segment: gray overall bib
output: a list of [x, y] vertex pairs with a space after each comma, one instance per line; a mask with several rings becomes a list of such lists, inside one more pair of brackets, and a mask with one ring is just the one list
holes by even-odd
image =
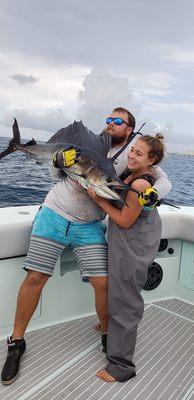
[[157, 209], [147, 211], [142, 211], [135, 223], [129, 229], [121, 228], [109, 218], [108, 235], [108, 312], [109, 316], [107, 346], [107, 357], [109, 363], [106, 369], [109, 374], [119, 381], [125, 381], [135, 376], [135, 366], [132, 361], [136, 343], [138, 323], [142, 320], [144, 309], [144, 303], [141, 292], [146, 282], [148, 266], [153, 262], [158, 250], [161, 236], [161, 221]]

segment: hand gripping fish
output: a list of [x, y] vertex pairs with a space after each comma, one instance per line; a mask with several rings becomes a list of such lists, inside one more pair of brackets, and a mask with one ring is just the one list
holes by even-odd
[[46, 162], [51, 161], [54, 155], [60, 151], [75, 147], [78, 151], [77, 161], [73, 166], [63, 168], [67, 176], [76, 181], [84, 188], [93, 188], [96, 193], [100, 196], [110, 199], [123, 201], [122, 197], [115, 191], [118, 189], [129, 190], [129, 186], [123, 183], [117, 175], [113, 165], [113, 161], [106, 157], [111, 147], [111, 136], [104, 132], [98, 136], [89, 130], [83, 125], [82, 121], [73, 123], [66, 127], [59, 130], [56, 134], [51, 137], [47, 143], [43, 144], [37, 144], [35, 140], [33, 139], [23, 145], [20, 140], [20, 133], [16, 119], [14, 119], [13, 130], [13, 137], [6, 150], [0, 153], [0, 159], [18, 150], [25, 153], [34, 159], [40, 164]]

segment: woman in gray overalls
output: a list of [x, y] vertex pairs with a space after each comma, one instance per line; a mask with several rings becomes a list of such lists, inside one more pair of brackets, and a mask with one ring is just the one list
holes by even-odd
[[138, 323], [142, 320], [144, 309], [144, 302], [141, 293], [147, 278], [147, 271], [149, 266], [155, 258], [159, 246], [161, 235], [161, 221], [157, 209], [153, 208], [145, 211], [140, 204], [137, 192], [143, 192], [153, 185], [152, 167], [160, 162], [164, 155], [164, 147], [162, 134], [154, 137], [146, 135], [142, 137], [134, 144], [129, 153], [128, 167], [130, 171], [125, 183], [130, 184], [132, 189], [136, 192], [129, 190], [126, 199], [126, 205], [121, 209], [114, 207], [111, 203], [95, 194], [92, 190], [87, 190], [90, 195], [105, 212], [109, 215], [108, 238], [109, 259], [108, 260], [108, 312], [109, 316], [108, 325], [107, 358], [109, 362], [106, 369], [98, 371], [96, 375], [108, 382], [119, 381], [127, 381], [136, 375], [133, 361], [133, 357], [136, 343]]

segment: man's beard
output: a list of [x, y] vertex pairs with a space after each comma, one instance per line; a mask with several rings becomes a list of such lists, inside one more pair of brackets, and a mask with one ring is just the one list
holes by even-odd
[[122, 136], [118, 136], [114, 135], [114, 131], [110, 128], [105, 128], [104, 131], [105, 132], [111, 135], [112, 140], [111, 145], [117, 145], [124, 144], [126, 141], [128, 137], [128, 135], [124, 134]]
[[117, 137], [113, 135], [112, 137], [112, 141], [111, 144], [114, 145], [124, 144], [126, 142], [127, 138], [127, 136], [125, 135], [118, 137]]

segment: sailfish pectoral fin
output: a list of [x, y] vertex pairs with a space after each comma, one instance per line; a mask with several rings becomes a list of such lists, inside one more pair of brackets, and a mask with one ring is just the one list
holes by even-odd
[[23, 147], [32, 146], [37, 144], [36, 140], [33, 138], [32, 139], [23, 145]]

